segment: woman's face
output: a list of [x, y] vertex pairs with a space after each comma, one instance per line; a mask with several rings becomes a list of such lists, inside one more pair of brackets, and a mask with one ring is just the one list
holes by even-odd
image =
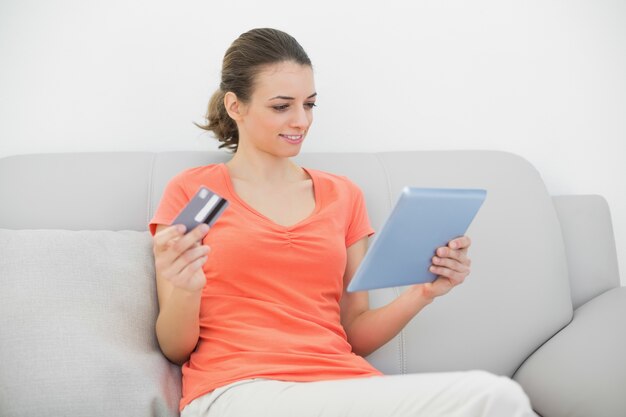
[[294, 156], [299, 152], [301, 145], [312, 122], [316, 97], [312, 67], [289, 61], [270, 65], [256, 75], [252, 96], [247, 104], [240, 104], [240, 117], [237, 121], [239, 133], [239, 149], [253, 147], [261, 151], [282, 157]]

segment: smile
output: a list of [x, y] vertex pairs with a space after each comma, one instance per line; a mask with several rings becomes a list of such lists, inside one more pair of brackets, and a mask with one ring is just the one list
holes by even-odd
[[278, 136], [280, 136], [287, 140], [288, 142], [293, 143], [299, 143], [303, 140], [304, 136], [303, 134], [297, 135], [289, 135], [281, 134]]

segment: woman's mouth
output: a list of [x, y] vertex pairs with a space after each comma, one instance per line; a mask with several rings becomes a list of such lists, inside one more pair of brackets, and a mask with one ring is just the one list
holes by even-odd
[[279, 134], [279, 136], [286, 140], [288, 142], [292, 144], [298, 144], [302, 142], [304, 138], [304, 134], [294, 135]]

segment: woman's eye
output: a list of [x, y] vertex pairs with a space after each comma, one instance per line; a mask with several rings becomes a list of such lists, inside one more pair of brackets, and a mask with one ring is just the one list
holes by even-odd
[[[280, 104], [282, 105], [277, 105], [271, 107], [276, 111], [281, 112], [288, 110], [287, 109], [291, 106], [288, 104]], [[304, 107], [308, 109], [312, 109], [316, 106], [315, 102], [306, 102], [305, 104], [304, 102]]]

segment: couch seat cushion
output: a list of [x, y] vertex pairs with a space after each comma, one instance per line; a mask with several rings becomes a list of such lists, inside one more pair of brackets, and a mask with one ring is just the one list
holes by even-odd
[[2, 365], [0, 376], [0, 415], [13, 416], [53, 415], [116, 416], [176, 416], [181, 387], [179, 368], [168, 362], [160, 352], [154, 333], [157, 306], [151, 238], [148, 232], [126, 231], [10, 230], [0, 228], [0, 358]]

